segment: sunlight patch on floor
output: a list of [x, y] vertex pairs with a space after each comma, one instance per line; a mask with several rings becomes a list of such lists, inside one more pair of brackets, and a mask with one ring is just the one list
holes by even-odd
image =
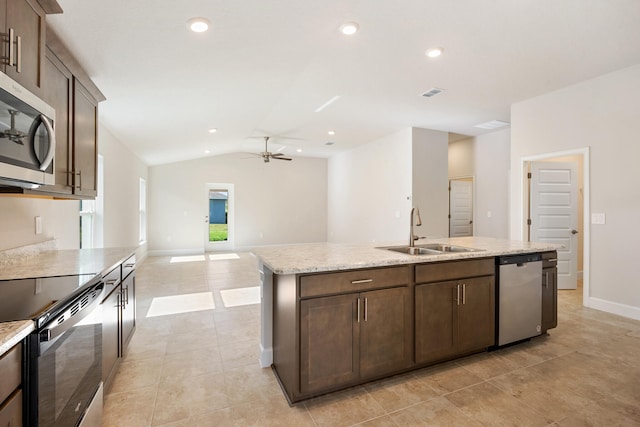
[[260, 302], [260, 286], [252, 287], [221, 290], [220, 293], [225, 307], [233, 307], [246, 305], [259, 304]]
[[179, 263], [190, 262], [205, 261], [205, 259], [204, 255], [195, 255], [191, 256], [179, 256], [171, 257], [170, 262], [171, 263]]
[[152, 301], [146, 317], [154, 317], [166, 315], [185, 313], [198, 311], [214, 309], [215, 307], [213, 296], [211, 292], [186, 294], [162, 297], [155, 297]]
[[213, 261], [218, 260], [222, 260], [237, 259], [241, 258], [235, 253], [226, 253], [224, 254], [209, 254], [209, 260]]

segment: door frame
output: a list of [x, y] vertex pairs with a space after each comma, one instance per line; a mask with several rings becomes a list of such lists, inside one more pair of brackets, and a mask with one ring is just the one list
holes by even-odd
[[[234, 218], [235, 214], [234, 202], [235, 198], [234, 191], [234, 184], [226, 183], [205, 183], [205, 192], [207, 203], [205, 209], [205, 220], [204, 243], [204, 252], [225, 251], [233, 251], [235, 248], [235, 222]], [[228, 240], [224, 242], [209, 242], [209, 192], [212, 190], [224, 190], [228, 191], [228, 197], [227, 201], [228, 205], [227, 210]]]
[[590, 147], [586, 147], [577, 149], [546, 153], [532, 156], [521, 157], [520, 161], [521, 193], [521, 198], [520, 205], [522, 208], [522, 216], [519, 220], [520, 237], [525, 242], [527, 237], [525, 227], [529, 195], [527, 173], [527, 162], [543, 161], [553, 158], [569, 156], [582, 156], [583, 160], [583, 265], [583, 306], [590, 307], [590, 227], [591, 223], [590, 218], [591, 214], [590, 209]]

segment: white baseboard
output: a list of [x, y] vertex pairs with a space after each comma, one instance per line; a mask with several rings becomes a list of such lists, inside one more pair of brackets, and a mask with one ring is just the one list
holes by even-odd
[[259, 363], [262, 368], [266, 368], [271, 366], [273, 363], [273, 349], [271, 348], [264, 348], [261, 344], [260, 347], [260, 352]]
[[594, 297], [590, 297], [587, 302], [588, 303], [588, 307], [629, 318], [637, 320], [640, 320], [640, 308], [638, 307], [622, 304], [609, 301]]
[[148, 256], [174, 256], [195, 255], [199, 255], [204, 254], [203, 248], [188, 248], [186, 249], [180, 249], [158, 250], [152, 250], [148, 251]]

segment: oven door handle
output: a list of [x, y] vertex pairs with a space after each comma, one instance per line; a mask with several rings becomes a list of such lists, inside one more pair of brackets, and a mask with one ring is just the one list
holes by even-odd
[[[32, 154], [38, 162], [39, 170], [44, 171], [49, 167], [54, 157], [56, 149], [56, 144], [55, 133], [50, 122], [45, 115], [40, 114], [32, 124], [29, 134], [32, 147]], [[49, 147], [44, 159], [40, 160], [36, 152], [36, 132], [41, 123], [43, 124], [49, 138]]]
[[[79, 323], [94, 311], [101, 302], [104, 291], [104, 282], [99, 282], [74, 300], [77, 301], [82, 301], [87, 295], [91, 300], [88, 304], [76, 311], [78, 302], [74, 302], [71, 306], [55, 319], [43, 328], [39, 333], [39, 338], [40, 342], [45, 342], [53, 340], [63, 334], [68, 330]], [[60, 316], [65, 316], [61, 323], [59, 320]]]

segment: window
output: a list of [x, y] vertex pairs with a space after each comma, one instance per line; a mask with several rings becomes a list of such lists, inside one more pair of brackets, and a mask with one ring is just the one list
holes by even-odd
[[95, 200], [80, 200], [79, 222], [80, 230], [80, 248], [96, 248], [103, 247], [103, 215], [104, 209], [103, 204], [104, 196], [103, 173], [104, 167], [103, 156], [98, 155], [98, 169], [97, 173], [98, 183], [98, 193]]
[[143, 244], [146, 240], [147, 219], [146, 216], [146, 181], [142, 178], [140, 178], [139, 199], [139, 242]]

